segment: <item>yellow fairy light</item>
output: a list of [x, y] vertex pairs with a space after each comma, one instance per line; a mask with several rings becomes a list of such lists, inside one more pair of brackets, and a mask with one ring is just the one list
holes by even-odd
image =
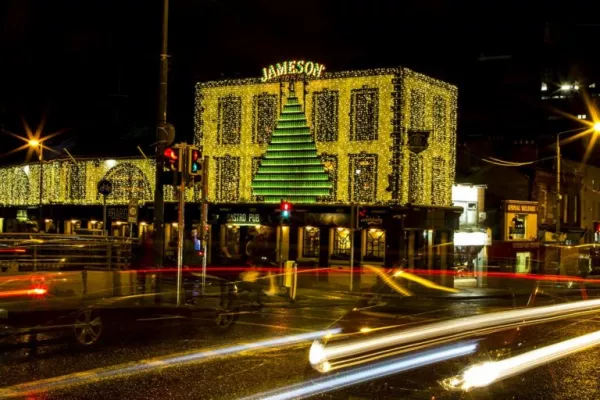
[[[113, 191], [107, 198], [107, 203], [111, 205], [120, 205], [127, 204], [131, 198], [136, 198], [142, 202], [149, 202], [153, 200], [155, 169], [155, 161], [138, 158], [111, 159], [78, 159], [75, 164], [70, 160], [61, 159], [44, 162], [43, 167], [43, 204], [98, 205], [102, 204], [102, 196], [97, 193], [97, 183], [102, 179], [109, 179], [113, 185]], [[40, 163], [0, 168], [0, 205], [7, 206], [26, 206], [39, 204], [39, 185]], [[167, 187], [164, 198], [168, 201], [176, 201], [175, 193], [172, 187]], [[186, 193], [187, 201], [194, 201], [193, 190], [189, 189]]]
[[[294, 87], [307, 116], [320, 158], [333, 186], [330, 196], [319, 197], [318, 202], [341, 204], [355, 202], [366, 204], [387, 203], [405, 203], [451, 205], [451, 187], [454, 180], [457, 94], [456, 87], [404, 68], [322, 73], [320, 78], [309, 77], [305, 84], [298, 80]], [[196, 88], [195, 143], [203, 148], [204, 154], [211, 157], [208, 197], [211, 201], [238, 202], [242, 203], [258, 201], [252, 195], [251, 184], [266, 151], [270, 136], [281, 110], [281, 96], [287, 96], [289, 91], [278, 82], [261, 82], [260, 78], [199, 83]], [[416, 154], [408, 148], [409, 136], [412, 130], [429, 131], [429, 139], [424, 150]]]

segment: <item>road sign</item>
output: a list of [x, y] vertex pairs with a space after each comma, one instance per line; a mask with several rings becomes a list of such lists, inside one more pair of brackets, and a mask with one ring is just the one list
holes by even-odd
[[97, 188], [98, 192], [104, 196], [105, 196], [109, 195], [112, 191], [112, 184], [109, 180], [103, 179], [98, 182]]
[[136, 200], [131, 200], [129, 201], [128, 210], [128, 223], [133, 224], [137, 224], [138, 222], [138, 209], [139, 211], [138, 205], [138, 201]]

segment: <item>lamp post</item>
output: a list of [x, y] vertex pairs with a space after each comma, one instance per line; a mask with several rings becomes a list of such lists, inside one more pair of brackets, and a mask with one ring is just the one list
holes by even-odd
[[[42, 228], [43, 220], [43, 211], [42, 207], [43, 195], [43, 145], [39, 140], [35, 139], [31, 139], [27, 141], [29, 146], [38, 150], [39, 154], [40, 175], [39, 180], [39, 220], [40, 228]], [[43, 230], [45, 231], [45, 225]]]
[[[555, 223], [556, 231], [556, 241], [558, 245], [560, 236], [561, 216], [561, 201], [562, 197], [560, 192], [561, 190], [561, 183], [560, 179], [561, 169], [561, 160], [560, 139], [561, 135], [574, 132], [576, 131], [580, 131], [587, 128], [580, 128], [576, 129], [560, 132], [556, 135], [556, 160], [557, 164], [556, 177], [556, 190], [555, 211], [556, 225]], [[600, 133], [600, 122], [596, 122], [591, 126], [590, 132], [596, 134]]]

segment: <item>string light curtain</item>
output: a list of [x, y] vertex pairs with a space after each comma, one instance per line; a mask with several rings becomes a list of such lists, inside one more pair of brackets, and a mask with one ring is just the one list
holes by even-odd
[[[409, 203], [411, 177], [415, 185], [420, 204], [450, 205], [455, 163], [457, 88], [451, 85], [404, 68], [324, 73], [321, 78], [307, 77], [307, 85], [296, 81], [295, 88], [299, 105], [310, 118], [308, 123], [320, 160], [317, 173], [324, 167], [332, 187], [328, 195], [316, 195], [315, 201], [321, 203], [344, 204], [355, 202], [366, 204]], [[212, 162], [209, 170], [210, 176], [208, 197], [210, 201], [226, 198], [245, 203], [264, 201], [266, 194], [255, 185], [260, 160], [264, 163], [268, 145], [277, 123], [273, 117], [273, 98], [286, 105], [286, 92], [281, 97], [279, 81], [262, 82], [257, 78], [198, 83], [196, 88], [195, 143], [203, 148], [204, 153], [216, 161], [228, 157], [238, 160], [230, 163]], [[240, 113], [233, 120], [240, 121], [239, 143], [224, 143], [219, 132], [219, 103], [223, 107], [224, 99], [234, 99], [238, 107], [229, 106], [227, 111]], [[419, 154], [417, 163], [412, 163], [408, 146], [408, 132], [415, 126], [431, 132], [426, 149]], [[356, 169], [370, 173], [371, 178], [356, 173]], [[411, 93], [417, 93], [418, 101], [410, 102]], [[235, 193], [217, 193], [217, 190], [235, 190]], [[229, 180], [237, 180], [236, 185], [225, 185]], [[373, 160], [372, 165], [367, 165], [366, 159]], [[266, 111], [258, 112], [259, 107]]]
[[[61, 159], [44, 162], [43, 167], [43, 177], [42, 204], [89, 205], [101, 205], [103, 198], [97, 191], [97, 183], [103, 179], [109, 179], [113, 184], [113, 192], [107, 198], [107, 203], [113, 205], [123, 205], [135, 198], [142, 202], [149, 202], [153, 201], [155, 162], [151, 160], [132, 158], [110, 159], [99, 159], [77, 160], [76, 164], [69, 160]], [[30, 164], [0, 168], [0, 206], [33, 206], [39, 204], [39, 181], [40, 167], [39, 163]], [[174, 190], [167, 189], [165, 195], [167, 201], [175, 201]], [[193, 191], [189, 189], [185, 194], [189, 202], [194, 200]]]

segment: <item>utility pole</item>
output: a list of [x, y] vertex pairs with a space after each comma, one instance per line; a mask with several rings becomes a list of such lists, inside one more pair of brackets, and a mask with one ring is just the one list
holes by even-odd
[[[555, 223], [556, 231], [556, 243], [558, 246], [560, 237], [561, 215], [561, 162], [560, 139], [560, 134], [556, 136], [556, 159], [557, 163], [556, 184], [556, 213], [555, 211], [556, 219], [556, 225]], [[558, 260], [560, 264], [560, 254]]]
[[350, 265], [349, 274], [350, 278], [349, 285], [349, 291], [352, 292], [354, 288], [353, 286], [354, 274], [354, 236], [356, 228], [358, 224], [357, 219], [358, 218], [355, 205], [351, 205], [351, 214], [350, 212], [351, 217], [350, 230]]
[[43, 162], [44, 164], [43, 155], [43, 146], [41, 142], [39, 144], [39, 163], [40, 167], [39, 188], [39, 229], [40, 233], [45, 233], [45, 223], [43, 219]]
[[165, 146], [167, 121], [167, 89], [168, 67], [168, 20], [169, 0], [164, 0], [163, 5], [162, 41], [160, 60], [159, 102], [158, 106], [156, 140], [156, 160], [155, 183], [154, 206], [154, 228], [155, 232], [154, 245], [154, 266], [157, 268], [162, 268], [164, 255], [164, 192], [163, 187], [160, 181], [164, 166], [164, 158], [163, 154]]

